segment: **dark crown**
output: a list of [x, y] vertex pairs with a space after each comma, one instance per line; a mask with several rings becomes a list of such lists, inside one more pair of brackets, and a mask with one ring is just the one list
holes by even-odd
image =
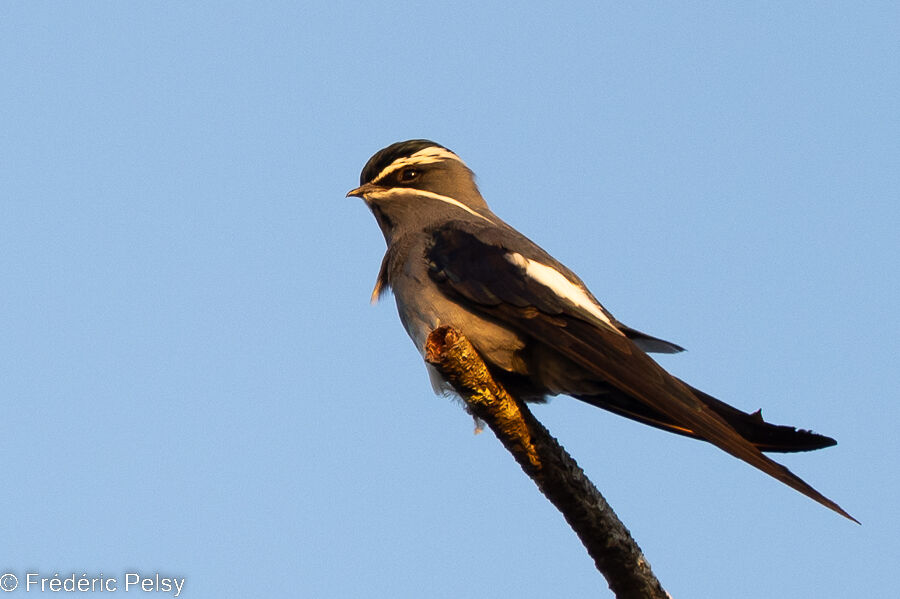
[[360, 186], [372, 180], [386, 167], [399, 158], [408, 157], [423, 149], [430, 147], [446, 148], [432, 141], [423, 139], [417, 139], [397, 142], [375, 153], [368, 161], [361, 172], [360, 179]]

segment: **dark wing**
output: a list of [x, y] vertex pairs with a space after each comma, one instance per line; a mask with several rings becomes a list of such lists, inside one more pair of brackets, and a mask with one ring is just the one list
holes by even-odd
[[514, 253], [556, 268], [558, 263], [524, 237], [509, 235], [511, 231], [456, 221], [429, 231], [432, 237], [427, 252], [431, 276], [444, 293], [465, 303], [469, 308], [494, 317], [563, 355], [593, 375], [693, 433], [851, 520], [855, 520], [834, 502], [824, 496], [786, 468], [765, 456], [721, 417], [696, 397], [688, 386], [666, 372], [620, 331], [527, 274], [524, 267], [510, 258]]
[[684, 348], [671, 342], [658, 338], [652, 336], [627, 326], [618, 321], [614, 321], [615, 326], [621, 331], [643, 351], [649, 353], [665, 353], [669, 354], [683, 352]]

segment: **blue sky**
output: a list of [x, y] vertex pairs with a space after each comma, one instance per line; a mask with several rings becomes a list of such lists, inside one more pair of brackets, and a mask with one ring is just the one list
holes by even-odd
[[0, 392], [4, 465], [0, 569], [18, 575], [160, 573], [187, 579], [182, 597], [486, 597], [611, 596], [574, 534], [489, 432], [478, 436], [457, 402], [432, 395], [421, 359], [401, 328], [391, 300], [368, 305], [384, 242], [362, 201], [343, 198], [371, 153], [396, 140], [424, 136], [452, 148], [474, 169], [491, 208], [577, 272], [618, 319], [689, 348], [660, 362], [685, 380], [739, 407], [838, 438], [838, 447], [781, 460], [864, 523], [856, 526], [706, 444], [649, 429], [561, 396], [534, 411], [584, 468], [634, 534], [664, 585], [674, 597], [807, 597], [888, 596], [895, 588], [885, 567], [900, 558], [898, 404], [900, 205], [900, 70], [897, 65], [900, 13], [892, 3], [685, 3], [537, 5], [513, 10], [496, 4], [214, 3], [4, 3], [0, 10]]

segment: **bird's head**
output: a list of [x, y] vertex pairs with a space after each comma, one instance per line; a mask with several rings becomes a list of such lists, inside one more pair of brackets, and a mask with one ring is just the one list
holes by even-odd
[[418, 139], [395, 143], [377, 152], [368, 161], [360, 174], [360, 185], [346, 194], [362, 198], [372, 210], [388, 240], [396, 225], [427, 222], [453, 212], [466, 213], [484, 218], [489, 210], [477, 187], [473, 173], [455, 153], [433, 141]]

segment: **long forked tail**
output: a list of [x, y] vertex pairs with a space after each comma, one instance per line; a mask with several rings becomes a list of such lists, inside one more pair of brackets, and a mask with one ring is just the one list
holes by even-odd
[[574, 396], [580, 400], [649, 425], [671, 432], [707, 441], [745, 461], [794, 489], [854, 522], [860, 523], [836, 503], [823, 495], [784, 466], [763, 455], [760, 451], [781, 452], [807, 451], [835, 445], [835, 440], [809, 431], [767, 423], [763, 420], [760, 412], [747, 414], [682, 382], [699, 399], [717, 415], [727, 422], [736, 432], [758, 450], [749, 452], [738, 450], [716, 438], [709, 439], [691, 430], [675, 423], [668, 417], [618, 391], [613, 391], [607, 394], [590, 396]]

